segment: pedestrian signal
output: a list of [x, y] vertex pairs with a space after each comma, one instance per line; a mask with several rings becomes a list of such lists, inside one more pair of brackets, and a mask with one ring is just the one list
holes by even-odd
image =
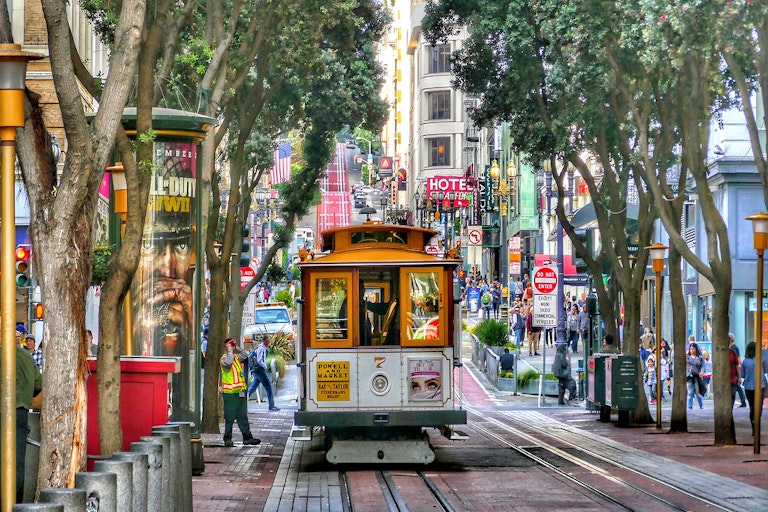
[[29, 248], [22, 246], [18, 246], [15, 253], [16, 261], [15, 267], [16, 269], [16, 277], [15, 281], [17, 287], [22, 288], [28, 287], [30, 283], [29, 270], [29, 264], [30, 252]]
[[42, 320], [44, 315], [44, 306], [42, 303], [38, 303], [34, 305], [34, 316], [36, 320]]

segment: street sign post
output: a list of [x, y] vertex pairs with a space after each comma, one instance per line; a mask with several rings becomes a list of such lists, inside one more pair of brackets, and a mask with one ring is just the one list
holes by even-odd
[[551, 328], [557, 326], [559, 311], [557, 304], [558, 277], [557, 267], [544, 266], [535, 268], [533, 274], [533, 313], [532, 322], [534, 326]]

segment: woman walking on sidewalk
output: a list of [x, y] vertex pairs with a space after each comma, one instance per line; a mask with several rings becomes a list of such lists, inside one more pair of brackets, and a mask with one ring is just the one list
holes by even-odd
[[686, 366], [687, 402], [688, 409], [692, 409], [694, 396], [700, 408], [703, 409], [702, 388], [706, 389], [700, 375], [703, 365], [703, 360], [699, 353], [697, 343], [690, 343], [689, 350], [686, 361]]
[[[749, 416], [752, 427], [752, 433], [754, 437], [754, 418], [755, 396], [755, 389], [756, 342], [750, 342], [745, 349], [745, 357], [741, 363], [741, 368], [743, 380], [743, 384], [749, 409]], [[762, 397], [765, 397], [768, 387], [768, 382], [766, 379], [766, 373], [768, 373], [768, 360], [764, 357], [762, 361], [761, 381]]]

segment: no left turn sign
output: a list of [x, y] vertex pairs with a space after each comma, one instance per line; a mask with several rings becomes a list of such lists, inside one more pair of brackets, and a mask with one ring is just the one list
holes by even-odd
[[545, 295], [557, 293], [558, 283], [558, 278], [557, 269], [550, 267], [535, 267], [533, 275], [533, 288], [534, 294], [543, 294]]
[[469, 244], [472, 245], [481, 245], [482, 241], [482, 231], [479, 229], [471, 229], [468, 234]]

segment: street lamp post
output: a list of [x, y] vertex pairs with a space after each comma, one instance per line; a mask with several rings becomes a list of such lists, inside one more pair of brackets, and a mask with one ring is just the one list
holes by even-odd
[[2, 360], [0, 384], [0, 421], [5, 426], [2, 430], [2, 461], [0, 467], [0, 509], [4, 512], [9, 512], [15, 503], [16, 493], [16, 432], [10, 425], [15, 425], [16, 369], [15, 316], [15, 268], [14, 253], [16, 220], [15, 215], [15, 193], [16, 129], [24, 126], [24, 105], [26, 68], [29, 61], [42, 58], [39, 54], [21, 51], [21, 46], [14, 44], [0, 44], [0, 239], [0, 292], [0, 314], [4, 320], [0, 332]]
[[762, 301], [764, 270], [764, 252], [768, 245], [768, 213], [761, 212], [745, 218], [752, 221], [753, 231], [753, 241], [754, 247], [757, 252], [757, 275], [756, 304], [757, 308], [754, 327], [756, 344], [755, 363], [755, 373], [753, 441], [753, 453], [760, 454], [761, 421], [762, 405], [762, 387], [763, 373], [762, 368], [763, 350], [762, 327], [763, 306]]
[[372, 166], [373, 162], [372, 155], [372, 141], [362, 136], [358, 136], [355, 140], [362, 140], [368, 142], [368, 150], [366, 162], [367, 162], [368, 174], [368, 185], [371, 186], [372, 184]]
[[659, 242], [645, 248], [650, 252], [650, 257], [652, 261], [652, 268], [655, 274], [656, 284], [656, 338], [655, 351], [656, 393], [656, 429], [662, 429], [661, 406], [662, 401], [661, 398], [662, 387], [661, 370], [661, 315], [662, 311], [661, 304], [662, 289], [661, 284], [661, 274], [664, 269], [665, 250], [669, 248]]

